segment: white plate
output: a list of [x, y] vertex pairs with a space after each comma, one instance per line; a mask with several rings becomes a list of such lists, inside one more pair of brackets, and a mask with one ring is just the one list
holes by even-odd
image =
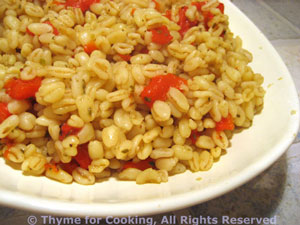
[[[251, 21], [229, 1], [225, 1], [225, 11], [229, 16], [231, 30], [243, 39], [244, 47], [253, 53], [254, 59], [252, 66], [253, 70], [264, 75], [265, 79], [264, 87], [267, 91], [265, 98], [265, 106], [263, 112], [255, 117], [252, 127], [234, 136], [232, 140], [232, 147], [228, 149], [228, 153], [207, 172], [193, 173], [189, 172], [171, 177], [168, 183], [158, 184], [137, 185], [133, 182], [123, 182], [112, 179], [92, 186], [83, 186], [76, 184], [66, 185], [41, 177], [23, 176], [21, 172], [13, 169], [5, 164], [4, 160], [0, 158], [0, 203], [8, 206], [45, 213], [61, 215], [86, 216], [105, 216], [146, 215], [160, 213], [186, 207], [210, 200], [236, 188], [256, 176], [271, 165], [282, 155], [292, 142], [297, 132], [299, 123], [299, 109], [297, 93], [289, 72], [281, 59], [270, 43]], [[273, 85], [268, 88], [269, 83]], [[201, 176], [201, 181], [197, 180]]]

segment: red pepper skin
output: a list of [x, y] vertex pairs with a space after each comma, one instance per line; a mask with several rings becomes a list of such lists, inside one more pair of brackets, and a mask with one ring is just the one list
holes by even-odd
[[163, 26], [159, 27], [151, 29], [150, 30], [152, 33], [152, 41], [157, 44], [163, 45], [168, 44], [172, 41], [173, 38], [170, 33], [167, 27], [166, 26]]
[[132, 16], [134, 16], [134, 12], [136, 11], [136, 8], [132, 8], [131, 13]]
[[149, 168], [154, 168], [154, 160], [150, 158], [145, 159], [147, 160], [142, 160], [136, 163], [135, 163], [131, 161], [129, 161], [124, 164], [122, 169], [124, 170], [130, 168], [135, 168], [141, 170], [145, 170]]
[[4, 143], [6, 143], [7, 149], [4, 151], [3, 156], [4, 158], [8, 160], [9, 159], [8, 156], [10, 152], [10, 148], [14, 146], [14, 145], [15, 144], [10, 141], [12, 140], [4, 139]]
[[84, 51], [88, 54], [90, 55], [93, 51], [98, 49], [95, 43], [96, 42], [90, 42], [84, 46]]
[[60, 142], [61, 141], [67, 137], [68, 136], [73, 135], [77, 135], [78, 133], [81, 129], [82, 128], [78, 128], [70, 126], [66, 123], [64, 123], [61, 127], [61, 133], [59, 137]]
[[31, 32], [28, 28], [27, 26], [26, 30], [27, 34], [29, 34], [31, 36], [35, 36], [35, 34]]
[[6, 89], [6, 93], [12, 98], [18, 100], [23, 100], [31, 97], [35, 97], [36, 92], [38, 91], [41, 85], [42, 79], [43, 78], [37, 77], [31, 80], [12, 79], [7, 81], [4, 87]]
[[1, 123], [7, 118], [12, 114], [8, 111], [7, 104], [7, 103], [0, 102], [0, 123]]
[[149, 49], [148, 51], [147, 47], [145, 47], [141, 49], [140, 52], [142, 54], [148, 54], [149, 53]]
[[224, 14], [224, 11], [225, 7], [223, 3], [219, 3], [218, 7], [216, 8], [219, 8], [222, 14]]
[[78, 151], [77, 155], [72, 158], [79, 164], [81, 168], [86, 169], [88, 169], [88, 167], [91, 163], [92, 161], [89, 156], [88, 149], [88, 143], [80, 145], [78, 145], [77, 150]]
[[55, 26], [49, 21], [47, 21], [43, 22], [49, 25], [53, 28], [53, 34], [57, 36], [58, 34], [59, 36], [59, 31], [55, 28], [57, 27], [53, 27]]
[[217, 132], [220, 132], [226, 130], [234, 130], [235, 127], [233, 119], [231, 115], [229, 113], [228, 116], [226, 118], [222, 118], [221, 121], [217, 122], [216, 124], [216, 128], [215, 128]]
[[7, 159], [8, 159], [9, 149], [6, 149], [3, 155], [4, 158]]
[[203, 7], [206, 3], [207, 5], [207, 1], [202, 1], [204, 2], [192, 2], [191, 4], [197, 7], [197, 10], [200, 12], [202, 12], [202, 5]]
[[132, 55], [128, 55], [118, 54], [123, 60], [128, 62], [129, 60], [130, 62], [131, 56]]
[[208, 30], [209, 29], [208, 22], [214, 18], [214, 14], [213, 14], [210, 12], [205, 12], [203, 13], [204, 17], [204, 25], [206, 30]]
[[172, 21], [172, 15], [171, 10], [166, 10], [165, 15], [164, 16], [168, 18], [168, 19]]
[[79, 8], [81, 9], [83, 13], [87, 11], [88, 9], [89, 11], [90, 5], [91, 5], [95, 3], [99, 3], [101, 1], [99, 0], [66, 0], [66, 2], [64, 3], [60, 3], [55, 1], [52, 3], [59, 5], [65, 5], [65, 7], [70, 7]]
[[[191, 4], [197, 7], [197, 9], [199, 12], [203, 12], [202, 9], [202, 5], [203, 7], [206, 3], [207, 5], [207, 1], [202, 1], [204, 2], [192, 2]], [[216, 7], [219, 8], [222, 14], [224, 14], [224, 8], [225, 8], [223, 3], [218, 3], [220, 4]]]
[[46, 171], [47, 170], [51, 169], [55, 172], [58, 173], [59, 171], [56, 165], [51, 163], [46, 163], [45, 166]]
[[62, 169], [70, 174], [72, 174], [73, 170], [74, 170], [78, 167], [79, 167], [78, 163], [74, 160], [72, 158], [72, 161], [68, 163], [60, 163], [59, 165]]
[[146, 105], [150, 108], [151, 108], [153, 104], [156, 100], [160, 100], [165, 101], [167, 98], [167, 94], [171, 86], [180, 90], [181, 90], [182, 85], [186, 85], [187, 81], [184, 79], [177, 76], [173, 74], [168, 74], [166, 75], [159, 75], [151, 79], [150, 83], [145, 87], [140, 95]]
[[158, 11], [160, 11], [160, 5], [156, 0], [152, 0], [155, 4], [155, 9]]

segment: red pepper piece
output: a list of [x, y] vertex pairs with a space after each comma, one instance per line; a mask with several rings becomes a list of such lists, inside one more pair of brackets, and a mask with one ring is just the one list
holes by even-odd
[[202, 13], [204, 18], [204, 25], [206, 29], [207, 31], [209, 27], [208, 28], [208, 23], [214, 16], [211, 12], [207, 11], [203, 11], [202, 8], [206, 3], [207, 5], [207, 1], [202, 1], [204, 2], [193, 2], [192, 5], [196, 6], [198, 11]]
[[169, 90], [170, 86], [178, 89], [181, 90], [181, 86], [187, 84], [186, 80], [177, 76], [173, 74], [168, 74], [166, 75], [159, 75], [151, 79], [150, 83], [144, 88], [140, 96], [144, 101], [145, 104], [150, 108], [151, 108], [153, 104], [156, 100], [160, 100], [165, 101], [167, 98], [167, 94]]
[[44, 167], [45, 167], [46, 170], [52, 169], [54, 172], [58, 173], [59, 171], [56, 165], [51, 163], [46, 163]]
[[43, 78], [37, 77], [31, 80], [12, 79], [7, 81], [4, 87], [6, 89], [6, 93], [11, 97], [14, 99], [21, 100], [23, 100], [31, 97], [35, 97], [36, 92], [38, 91], [41, 85], [42, 79]]
[[8, 160], [9, 159], [8, 156], [10, 152], [10, 148], [14, 146], [14, 145], [15, 144], [10, 141], [12, 140], [4, 139], [4, 143], [6, 144], [7, 148], [4, 152], [3, 155], [4, 158]]
[[155, 4], [155, 9], [158, 11], [160, 11], [160, 5], [156, 0], [152, 0]]
[[208, 11], [208, 13], [206, 10], [204, 13], [203, 11], [204, 19], [204, 25], [206, 30], [208, 30], [209, 29], [208, 22], [214, 18], [214, 14], [212, 14], [212, 13]]
[[66, 2], [64, 3], [60, 3], [55, 1], [52, 3], [59, 5], [65, 5], [65, 7], [70, 7], [79, 8], [81, 9], [83, 13], [87, 11], [88, 9], [89, 11], [90, 6], [95, 3], [99, 3], [101, 1], [99, 0], [66, 0]]
[[88, 167], [91, 163], [92, 161], [89, 156], [88, 149], [88, 143], [85, 144], [79, 145], [78, 144], [77, 151], [78, 151], [77, 155], [73, 157], [75, 161], [79, 164], [81, 168], [86, 169], [88, 169]]
[[82, 129], [80, 128], [78, 128], [70, 126], [66, 123], [64, 123], [61, 127], [61, 133], [59, 137], [59, 141], [60, 139], [61, 141], [68, 136], [73, 135], [77, 135], [80, 130]]
[[179, 18], [178, 25], [182, 28], [179, 31], [179, 32], [182, 38], [183, 36], [184, 38], [184, 34], [192, 27], [197, 25], [198, 23], [198, 21], [191, 21], [185, 16], [187, 15], [185, 15], [188, 8], [189, 7], [185, 6], [179, 9]]
[[221, 132], [219, 131], [228, 130], [234, 130], [235, 127], [232, 116], [229, 113], [228, 116], [226, 118], [222, 118], [221, 121], [217, 122], [216, 125], [216, 131]]
[[53, 34], [57, 36], [58, 34], [59, 36], [59, 32], [53, 24], [49, 21], [47, 21], [43, 22], [49, 25], [53, 28]]
[[58, 5], [64, 5], [64, 3], [56, 1], [57, 0], [55, 0], [51, 3]]
[[66, 163], [60, 163], [59, 165], [62, 169], [70, 174], [72, 174], [73, 170], [77, 168], [78, 167], [79, 167], [78, 163], [74, 160], [70, 161], [72, 162]]
[[135, 11], [136, 11], [136, 8], [132, 8], [131, 13], [132, 17], [133, 16]]
[[123, 60], [128, 62], [129, 60], [130, 62], [131, 56], [132, 55], [128, 55], [118, 54]]
[[0, 123], [1, 123], [7, 118], [12, 114], [8, 111], [7, 104], [7, 103], [0, 102]]
[[129, 161], [124, 164], [122, 169], [124, 170], [128, 168], [135, 168], [141, 170], [145, 170], [149, 168], [154, 168], [155, 164], [153, 159], [149, 158], [145, 159], [147, 160], [142, 160], [136, 163], [131, 161]]
[[31, 36], [35, 36], [35, 34], [31, 32], [28, 28], [27, 26], [26, 28], [26, 32]]
[[146, 48], [148, 47], [143, 47], [140, 51], [141, 54], [148, 54], [149, 52], [150, 51]]
[[206, 3], [207, 5], [207, 1], [202, 1], [204, 2], [192, 2], [191, 4], [197, 7], [197, 10], [200, 12], [202, 12], [202, 5], [203, 7]]
[[[208, 22], [213, 19], [214, 15], [215, 14], [213, 14], [209, 11], [203, 11], [202, 8], [206, 3], [207, 5], [207, 1], [202, 1], [204, 2], [193, 2], [192, 5], [196, 6], [198, 11], [202, 13], [204, 17], [204, 25], [207, 31], [209, 29]], [[224, 4], [222, 3], [218, 3], [220, 4], [216, 7], [219, 8], [222, 14], [224, 14]]]
[[5, 151], [3, 155], [4, 158], [7, 159], [8, 159], [9, 151], [9, 149], [5, 150]]
[[91, 41], [93, 42], [90, 42], [84, 46], [84, 51], [88, 54], [90, 55], [93, 51], [98, 49], [95, 43], [96, 42]]
[[224, 37], [226, 33], [225, 29], [220, 36], [220, 37], [224, 38]]
[[171, 10], [166, 10], [165, 15], [164, 16], [168, 18], [170, 20], [172, 20], [172, 15]]
[[162, 45], [169, 44], [172, 40], [173, 38], [170, 33], [167, 27], [166, 26], [163, 26], [159, 27], [151, 29], [150, 30], [152, 33], [152, 41], [155, 43]]
[[224, 14], [224, 8], [225, 8], [223, 3], [219, 3], [218, 7], [216, 8], [219, 8], [222, 14]]

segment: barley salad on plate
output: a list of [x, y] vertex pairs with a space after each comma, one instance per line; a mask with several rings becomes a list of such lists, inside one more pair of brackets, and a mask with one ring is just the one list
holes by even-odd
[[228, 17], [224, 12], [224, 4], [216, 0], [78, 0], [3, 0], [0, 4], [0, 123], [1, 153], [7, 164], [20, 169], [26, 175], [43, 176], [65, 183], [76, 182], [80, 184], [89, 185], [112, 176], [118, 179], [134, 181], [138, 184], [167, 182], [169, 177], [189, 170], [193, 172], [210, 170], [224, 154], [236, 129], [251, 127], [253, 117], [263, 109], [265, 91], [262, 86], [264, 78], [248, 65], [252, 60], [252, 54], [242, 47], [242, 40], [231, 32], [228, 26]]

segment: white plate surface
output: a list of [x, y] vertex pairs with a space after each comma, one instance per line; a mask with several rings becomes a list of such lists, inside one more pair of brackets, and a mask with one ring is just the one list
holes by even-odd
[[[243, 47], [253, 53], [254, 59], [251, 65], [254, 71], [262, 74], [265, 78], [264, 87], [267, 91], [265, 98], [265, 107], [261, 114], [256, 116], [252, 127], [234, 136], [232, 140], [232, 147], [228, 149], [228, 153], [217, 162], [210, 171], [194, 173], [189, 172], [171, 177], [167, 183], [155, 184], [137, 185], [133, 182], [124, 182], [111, 179], [92, 186], [82, 186], [75, 183], [70, 185], [62, 184], [43, 177], [24, 176], [21, 171], [15, 170], [5, 164], [3, 158], [0, 159], [0, 203], [7, 206], [30, 210], [46, 214], [81, 216], [108, 216], [149, 215], [178, 209], [194, 205], [217, 197], [238, 187], [256, 176], [271, 165], [282, 155], [292, 142], [298, 130], [299, 120], [299, 106], [297, 93], [291, 77], [285, 65], [270, 43], [251, 21], [229, 1], [225, 0], [225, 13], [229, 15], [231, 30], [243, 39]], [[199, 177], [203, 178], [199, 181]]]

